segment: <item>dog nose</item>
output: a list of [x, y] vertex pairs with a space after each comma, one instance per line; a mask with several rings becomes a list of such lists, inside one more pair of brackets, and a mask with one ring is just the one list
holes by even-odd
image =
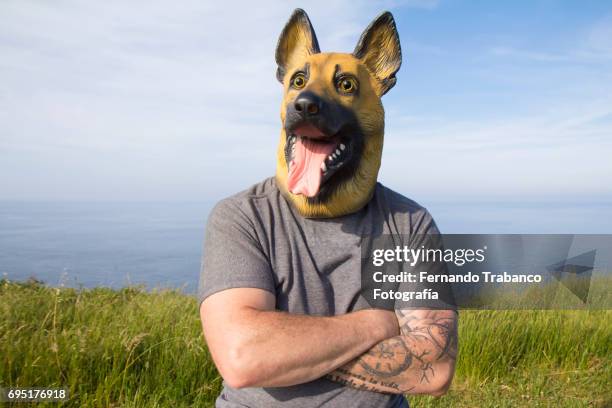
[[321, 109], [321, 99], [314, 94], [310, 92], [302, 92], [296, 99], [294, 103], [295, 110], [305, 115], [312, 116], [317, 115]]

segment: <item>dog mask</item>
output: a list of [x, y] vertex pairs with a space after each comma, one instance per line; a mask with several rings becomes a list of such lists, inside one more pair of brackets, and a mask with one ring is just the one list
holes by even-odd
[[284, 97], [281, 108], [282, 131], [277, 153], [277, 183], [282, 193], [302, 216], [313, 218], [337, 217], [357, 211], [367, 204], [373, 195], [381, 160], [384, 132], [384, 111], [380, 98], [394, 86], [401, 63], [400, 43], [393, 17], [389, 12], [382, 13], [363, 32], [353, 53], [321, 53], [315, 33], [308, 17], [302, 9], [296, 9], [281, 33], [276, 50], [277, 78], [284, 86]]

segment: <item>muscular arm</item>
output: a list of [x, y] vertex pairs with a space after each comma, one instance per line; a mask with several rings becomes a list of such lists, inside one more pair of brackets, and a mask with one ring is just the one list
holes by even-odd
[[339, 316], [323, 317], [298, 315], [275, 311], [275, 297], [265, 290], [249, 288], [237, 288], [222, 291], [210, 296], [201, 304], [200, 313], [204, 332], [211, 354], [220, 373], [229, 385], [237, 388], [269, 386], [273, 387], [294, 385], [319, 378], [362, 354], [380, 341], [398, 334], [398, 322], [392, 312], [380, 310], [364, 310]]
[[401, 335], [381, 341], [364, 354], [332, 372], [326, 377], [354, 388], [379, 392], [396, 393], [441, 395], [449, 388], [453, 376], [457, 349], [457, 312], [449, 310], [398, 310], [396, 312], [400, 327]]

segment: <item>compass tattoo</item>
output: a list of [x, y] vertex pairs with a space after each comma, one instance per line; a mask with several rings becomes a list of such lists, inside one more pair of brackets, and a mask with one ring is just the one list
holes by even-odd
[[454, 365], [457, 353], [457, 312], [450, 310], [397, 310], [396, 314], [400, 328], [400, 335], [380, 342], [358, 358], [329, 374], [327, 378], [351, 387], [364, 390], [393, 393], [423, 392], [431, 381], [436, 379], [438, 367], [446, 367], [450, 364]]

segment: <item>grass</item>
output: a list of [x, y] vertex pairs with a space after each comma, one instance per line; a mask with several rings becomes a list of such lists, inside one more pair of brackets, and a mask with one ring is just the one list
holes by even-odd
[[[212, 406], [222, 384], [203, 341], [198, 318], [196, 300], [177, 291], [147, 292], [137, 287], [115, 290], [103, 288], [89, 289], [49, 288], [37, 282], [18, 283], [1, 280], [0, 289], [0, 386], [40, 386], [69, 388], [71, 396], [62, 406], [79, 407], [163, 407]], [[460, 314], [460, 352], [455, 380], [449, 394], [439, 398], [419, 396], [410, 398], [412, 407], [608, 407], [612, 406], [612, 355], [612, 310], [592, 311], [467, 311]], [[13, 406], [28, 406], [22, 403]]]

